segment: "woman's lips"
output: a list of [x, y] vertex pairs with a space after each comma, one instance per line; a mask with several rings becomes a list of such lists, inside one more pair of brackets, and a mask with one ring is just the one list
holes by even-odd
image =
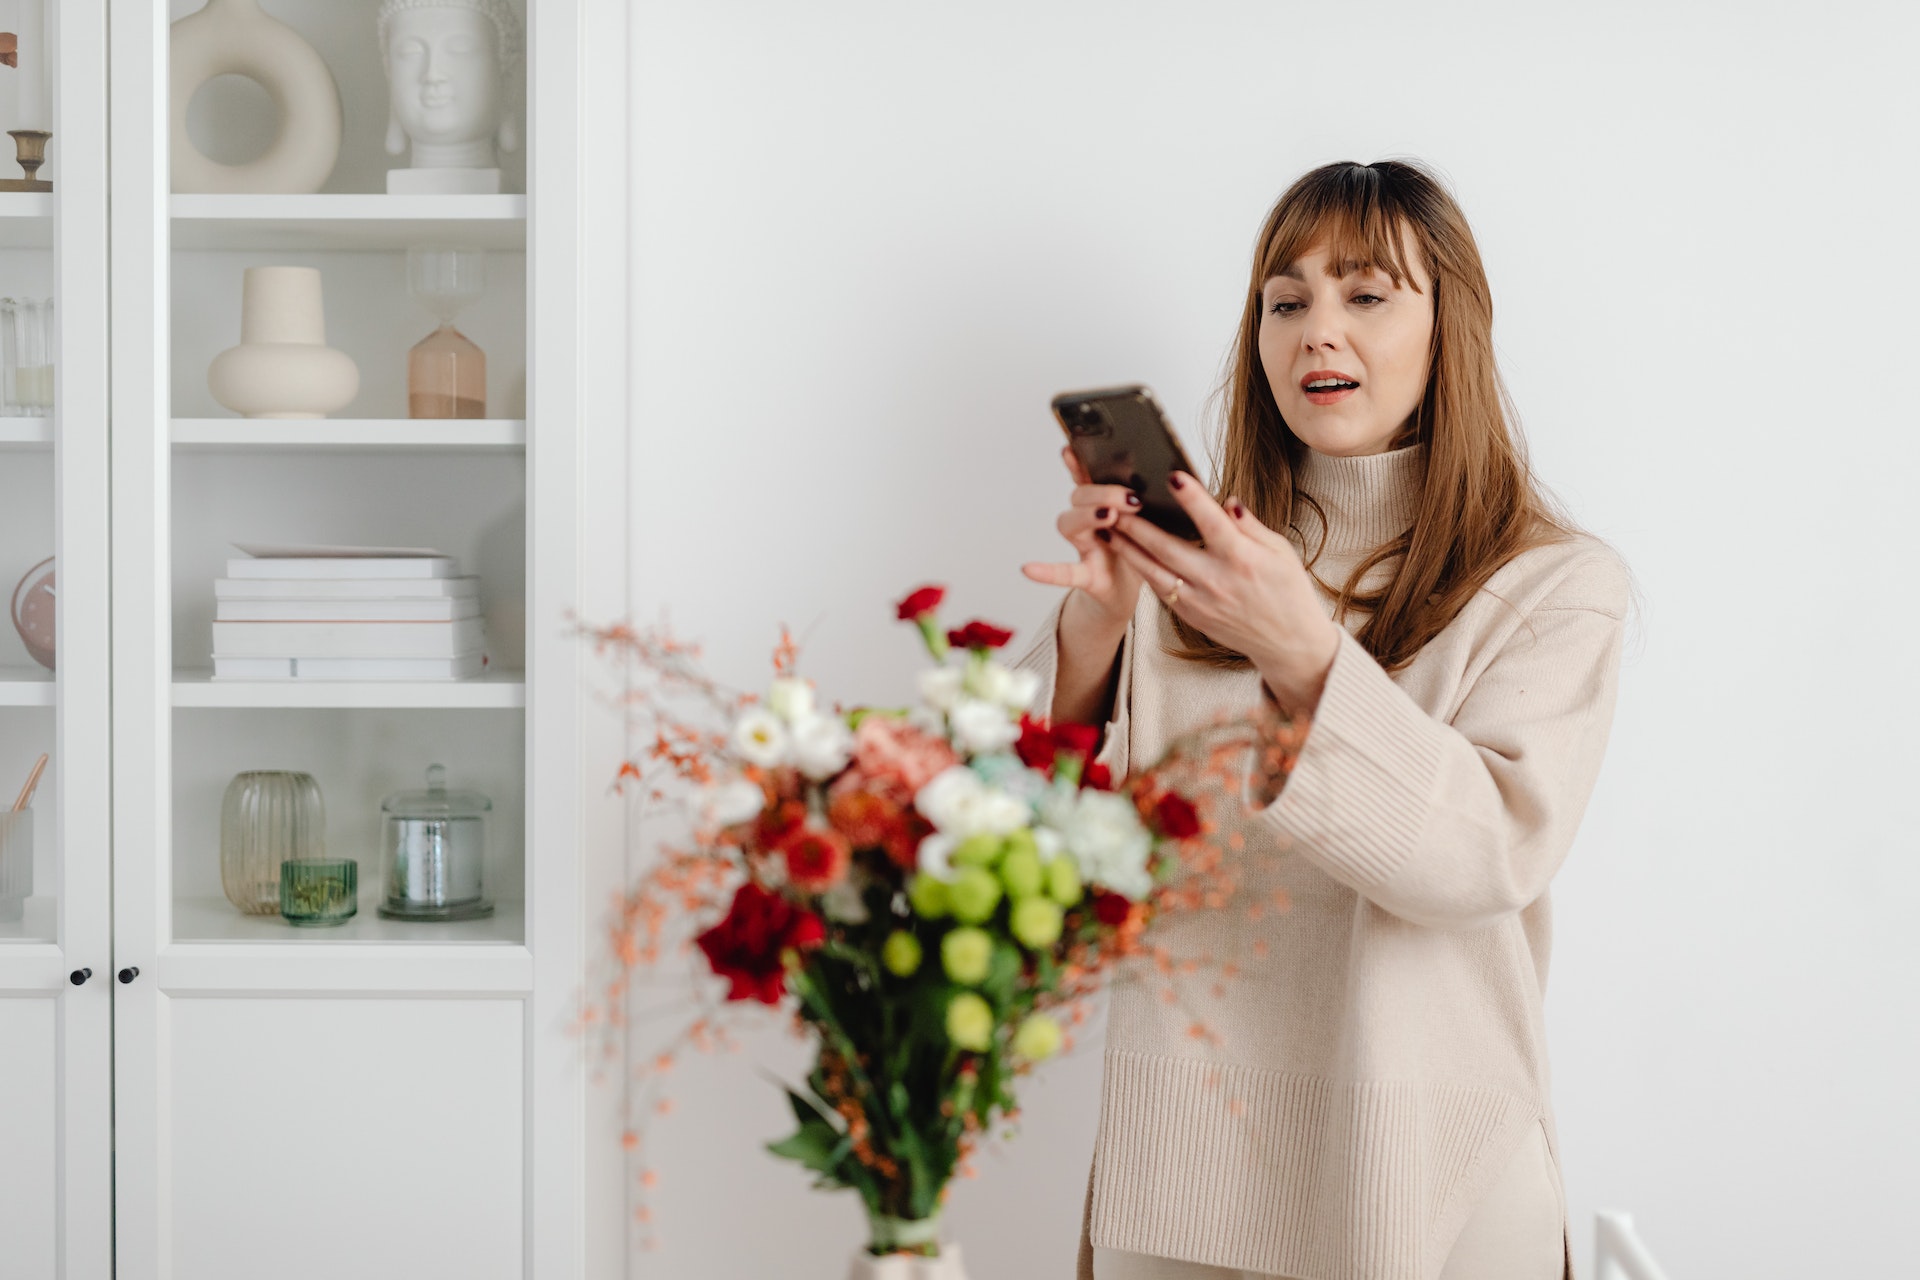
[[1310, 403], [1317, 405], [1329, 405], [1337, 403], [1357, 392], [1358, 387], [1344, 387], [1335, 389], [1317, 390], [1304, 390], [1304, 394]]

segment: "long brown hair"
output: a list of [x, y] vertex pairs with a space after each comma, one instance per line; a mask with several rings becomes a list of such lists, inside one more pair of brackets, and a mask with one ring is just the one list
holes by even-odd
[[[1316, 247], [1326, 247], [1332, 260], [1376, 268], [1416, 289], [1403, 254], [1403, 228], [1408, 228], [1432, 285], [1435, 314], [1427, 385], [1417, 408], [1390, 448], [1427, 443], [1425, 472], [1412, 527], [1362, 560], [1338, 591], [1335, 617], [1355, 608], [1370, 614], [1354, 636], [1389, 671], [1402, 667], [1461, 610], [1497, 569], [1523, 551], [1579, 532], [1531, 476], [1513, 408], [1494, 361], [1490, 291], [1474, 238], [1459, 206], [1434, 175], [1415, 162], [1387, 160], [1368, 165], [1344, 161], [1315, 168], [1293, 183], [1270, 211], [1257, 241], [1243, 314], [1226, 379], [1217, 495], [1237, 495], [1268, 528], [1287, 530], [1303, 505], [1314, 509], [1325, 532], [1325, 511], [1296, 485], [1308, 448], [1283, 419], [1263, 369], [1258, 346], [1264, 283]], [[1245, 656], [1211, 640], [1176, 616], [1173, 621], [1184, 647], [1169, 647], [1174, 655], [1225, 667], [1248, 666]], [[1358, 585], [1376, 564], [1400, 556], [1390, 582], [1376, 591], [1360, 595]], [[1310, 570], [1326, 540], [1307, 561]]]

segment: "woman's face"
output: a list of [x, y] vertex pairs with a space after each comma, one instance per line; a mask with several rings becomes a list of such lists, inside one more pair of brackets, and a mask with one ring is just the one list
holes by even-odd
[[[1258, 343], [1262, 366], [1279, 410], [1292, 431], [1312, 448], [1324, 454], [1354, 456], [1385, 452], [1418, 407], [1426, 386], [1434, 321], [1433, 289], [1405, 228], [1406, 260], [1420, 291], [1403, 282], [1396, 286], [1384, 271], [1367, 267], [1339, 275], [1319, 244], [1264, 283]], [[1341, 387], [1322, 390], [1310, 384], [1342, 379]]]

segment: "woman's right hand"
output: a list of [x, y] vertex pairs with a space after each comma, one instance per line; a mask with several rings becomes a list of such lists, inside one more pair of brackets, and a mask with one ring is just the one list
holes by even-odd
[[1134, 611], [1142, 583], [1141, 575], [1112, 551], [1105, 539], [1121, 514], [1139, 511], [1139, 497], [1123, 485], [1093, 485], [1071, 447], [1062, 447], [1062, 457], [1075, 482], [1068, 508], [1057, 519], [1056, 528], [1080, 555], [1077, 563], [1023, 563], [1021, 572], [1032, 581], [1077, 590], [1103, 626], [1123, 632]]

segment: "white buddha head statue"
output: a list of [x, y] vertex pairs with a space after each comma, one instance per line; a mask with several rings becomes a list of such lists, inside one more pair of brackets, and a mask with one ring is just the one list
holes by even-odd
[[495, 168], [495, 145], [508, 152], [517, 149], [519, 140], [511, 90], [525, 50], [520, 22], [505, 0], [383, 0], [378, 15], [379, 38], [390, 87], [390, 116], [386, 139], [386, 151], [397, 156], [412, 142], [412, 168]]

